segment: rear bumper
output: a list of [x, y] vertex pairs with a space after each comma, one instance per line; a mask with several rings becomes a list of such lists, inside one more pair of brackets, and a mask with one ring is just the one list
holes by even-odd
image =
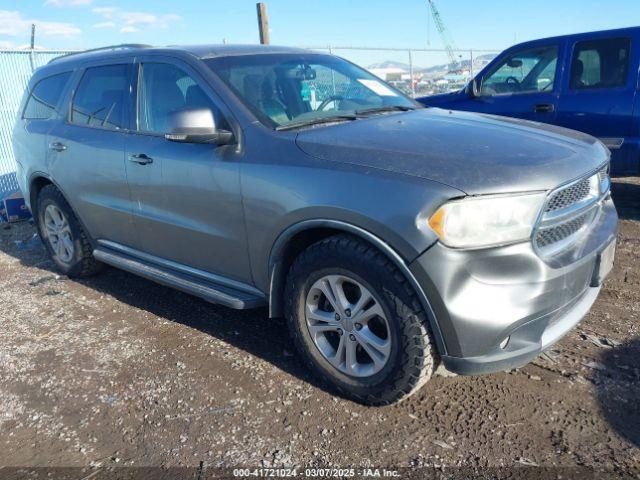
[[610, 198], [602, 203], [599, 216], [583, 239], [566, 252], [550, 260], [540, 258], [529, 243], [479, 250], [455, 250], [436, 244], [411, 264], [410, 268], [423, 289], [431, 305], [444, 345], [440, 352], [445, 367], [450, 371], [461, 374], [479, 374], [507, 370], [527, 363], [570, 331], [586, 314], [596, 300], [600, 287], [593, 280], [600, 253], [615, 240], [617, 229], [617, 214]]

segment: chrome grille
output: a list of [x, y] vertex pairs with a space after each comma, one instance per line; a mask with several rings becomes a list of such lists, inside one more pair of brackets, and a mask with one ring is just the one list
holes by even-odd
[[582, 228], [589, 223], [588, 218], [592, 216], [592, 212], [588, 212], [567, 222], [562, 223], [552, 227], [538, 230], [536, 237], [536, 243], [539, 248], [544, 248], [548, 246], [564, 240], [577, 233]]
[[562, 251], [580, 237], [582, 232], [586, 230], [596, 218], [600, 210], [600, 201], [608, 193], [609, 185], [608, 165], [589, 176], [562, 187], [552, 192], [548, 198], [533, 236], [534, 245], [539, 253], [544, 256], [551, 256]]
[[591, 182], [590, 178], [586, 178], [573, 184], [568, 187], [553, 194], [548, 201], [545, 212], [550, 212], [566, 208], [578, 202], [587, 198], [591, 192]]

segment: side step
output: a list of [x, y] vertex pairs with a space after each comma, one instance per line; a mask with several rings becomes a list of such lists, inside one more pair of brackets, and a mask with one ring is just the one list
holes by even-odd
[[99, 261], [167, 286], [201, 298], [212, 303], [220, 304], [235, 309], [247, 309], [260, 307], [266, 305], [266, 298], [218, 284], [187, 274], [170, 270], [141, 260], [131, 256], [99, 247], [93, 251], [94, 257]]

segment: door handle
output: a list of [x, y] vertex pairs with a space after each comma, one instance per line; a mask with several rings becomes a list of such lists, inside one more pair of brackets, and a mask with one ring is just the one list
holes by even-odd
[[147, 165], [153, 163], [153, 159], [142, 152], [141, 154], [130, 154], [129, 156], [129, 160], [134, 163], [140, 164], [141, 165]]
[[539, 113], [550, 113], [554, 112], [555, 108], [554, 104], [536, 104], [534, 107], [534, 112]]
[[60, 142], [53, 142], [49, 145], [49, 149], [53, 151], [60, 152], [64, 151], [67, 149], [66, 145]]

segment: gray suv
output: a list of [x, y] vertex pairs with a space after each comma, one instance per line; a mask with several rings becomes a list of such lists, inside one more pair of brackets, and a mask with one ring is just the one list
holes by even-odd
[[618, 217], [609, 193], [609, 151], [593, 137], [555, 127], [493, 116], [424, 108], [366, 71], [338, 57], [297, 49], [260, 46], [206, 46], [157, 48], [141, 45], [124, 45], [64, 56], [39, 69], [30, 81], [13, 135], [19, 184], [36, 219], [39, 233], [58, 268], [69, 277], [88, 276], [108, 264], [236, 310], [268, 306], [270, 317], [285, 316], [301, 359], [338, 393], [368, 404], [388, 404], [410, 395], [429, 379], [440, 362], [453, 373], [476, 374], [505, 370], [525, 364], [568, 332], [589, 311], [613, 262]]

